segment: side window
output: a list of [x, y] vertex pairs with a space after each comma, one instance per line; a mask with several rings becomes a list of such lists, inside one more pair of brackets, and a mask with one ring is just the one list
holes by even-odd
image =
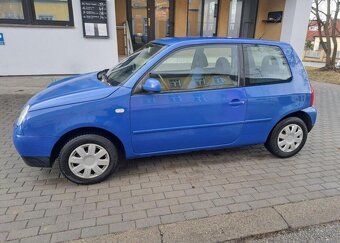
[[159, 66], [154, 70], [159, 73], [164, 72], [171, 72], [175, 71], [180, 72], [190, 71], [193, 59], [195, 53], [195, 49], [193, 48], [187, 48], [189, 49], [184, 49], [172, 55], [164, 60], [161, 65], [157, 65]]
[[162, 92], [185, 91], [191, 90], [212, 89], [233, 87], [238, 86], [238, 58], [237, 45], [219, 45], [209, 45], [190, 47], [184, 48], [176, 51], [166, 58], [150, 72], [150, 77], [157, 79], [161, 84]]
[[282, 82], [286, 82], [290, 80], [292, 76], [290, 70], [289, 66], [285, 57], [282, 51], [279, 47], [274, 46], [260, 45], [244, 45], [244, 57], [245, 75], [246, 85], [258, 85], [278, 83]]

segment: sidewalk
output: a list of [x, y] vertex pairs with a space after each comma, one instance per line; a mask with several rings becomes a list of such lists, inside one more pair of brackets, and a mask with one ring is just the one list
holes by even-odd
[[52, 82], [56, 80], [58, 80], [63, 78], [66, 76], [22, 76], [8, 77], [0, 76], [0, 95], [5, 94], [28, 94], [33, 95], [44, 88]]
[[72, 243], [85, 242], [140, 242], [156, 243], [184, 242], [188, 243], [211, 242], [224, 242], [224, 241], [245, 239], [249, 237], [287, 230], [293, 230], [314, 225], [340, 220], [340, 196], [332, 197], [287, 204], [259, 209], [233, 213], [200, 219], [156, 226], [138, 230], [133, 230], [118, 234], [114, 234], [74, 241]]

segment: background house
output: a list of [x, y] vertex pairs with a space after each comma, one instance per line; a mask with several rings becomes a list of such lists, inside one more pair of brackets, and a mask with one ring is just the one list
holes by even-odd
[[[320, 42], [320, 34], [318, 30], [318, 28], [317, 21], [313, 20], [312, 19], [309, 23], [308, 28], [306, 39], [306, 43], [308, 42], [311, 44], [309, 48], [307, 46], [305, 49], [303, 60], [308, 61], [325, 62], [325, 52], [324, 52]], [[337, 35], [337, 42], [338, 48], [337, 55], [337, 59], [340, 59], [340, 49], [339, 51], [340, 43], [340, 19], [337, 20], [336, 28], [338, 31], [336, 35]], [[326, 43], [326, 37], [324, 32], [322, 29], [321, 33], [321, 37]], [[333, 49], [333, 42], [331, 48]]]
[[118, 56], [124, 56], [151, 40], [172, 36], [221, 36], [254, 38], [285, 41], [291, 43], [302, 57], [312, 0], [0, 0], [0, 33], [4, 38], [4, 45], [0, 45], [0, 75], [70, 74], [88, 72], [103, 69], [118, 64]]
[[[317, 22], [316, 20], [310, 20], [308, 26], [307, 34], [306, 39], [307, 42], [310, 42], [311, 46], [314, 47], [315, 39], [315, 37], [319, 35], [318, 27]], [[312, 47], [311, 49], [313, 49]]]

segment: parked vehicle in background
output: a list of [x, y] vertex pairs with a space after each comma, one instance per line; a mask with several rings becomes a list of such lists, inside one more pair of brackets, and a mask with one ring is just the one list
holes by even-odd
[[30, 166], [49, 167], [57, 160], [63, 176], [76, 183], [89, 184], [102, 181], [114, 171], [122, 158], [130, 159], [134, 158], [192, 151], [234, 147], [255, 144], [264, 144], [271, 153], [282, 158], [292, 157], [302, 149], [316, 120], [316, 111], [313, 106], [314, 93], [302, 64], [295, 52], [289, 44], [259, 40], [222, 38], [168, 38], [153, 41], [140, 50], [128, 57], [113, 69], [99, 72], [76, 76], [57, 81], [30, 99], [23, 109], [14, 127], [13, 139], [16, 147], [25, 162]]
[[335, 67], [338, 69], [340, 68], [340, 60], [337, 61], [339, 62], [337, 62]]

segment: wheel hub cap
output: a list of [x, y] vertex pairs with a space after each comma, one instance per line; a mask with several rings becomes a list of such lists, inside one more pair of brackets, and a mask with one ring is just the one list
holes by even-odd
[[84, 158], [84, 165], [88, 165], [89, 166], [94, 165], [96, 161], [95, 157], [91, 156], [88, 156]]
[[279, 134], [277, 142], [279, 147], [281, 151], [286, 152], [291, 152], [297, 149], [300, 145], [303, 139], [303, 131], [301, 127], [299, 125], [295, 124], [289, 124], [283, 128]]
[[287, 143], [293, 143], [294, 139], [294, 135], [292, 133], [288, 135], [287, 139]]
[[106, 149], [97, 144], [91, 144], [85, 144], [81, 145], [74, 149], [70, 155], [68, 163], [70, 169], [72, 173], [79, 177], [84, 178], [94, 178], [104, 173], [104, 171], [108, 168], [110, 160], [109, 154]]

